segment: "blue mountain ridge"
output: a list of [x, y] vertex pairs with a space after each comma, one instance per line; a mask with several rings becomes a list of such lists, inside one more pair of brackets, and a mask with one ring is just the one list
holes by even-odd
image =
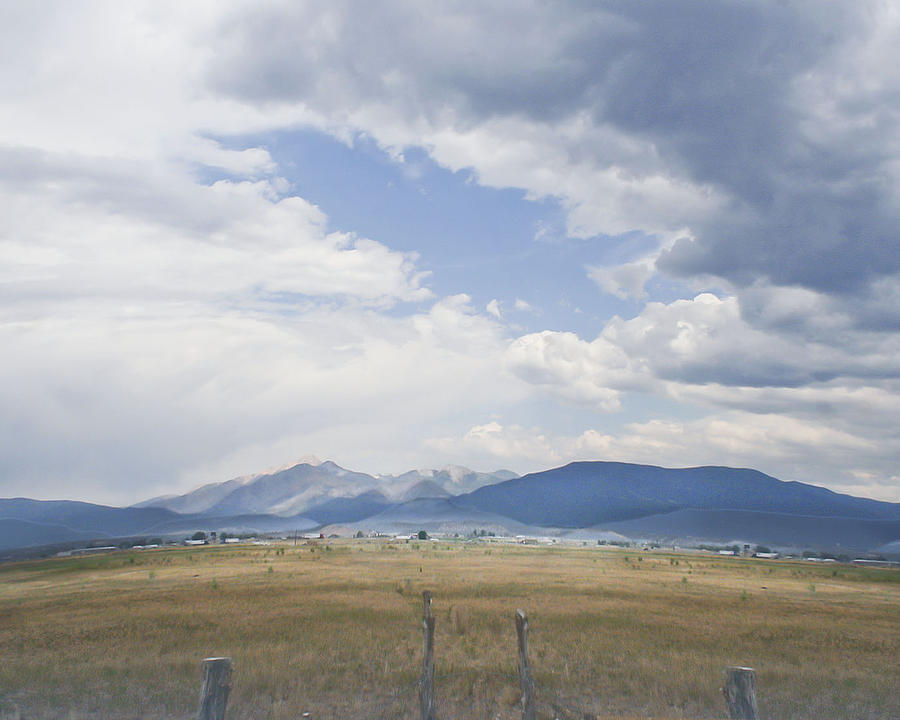
[[[724, 511], [738, 511], [744, 536], [765, 543], [771, 534], [788, 542], [793, 532], [798, 543], [815, 541], [818, 545], [867, 538], [890, 541], [900, 518], [900, 504], [855, 497], [808, 484], [782, 481], [755, 470], [711, 466], [676, 469], [616, 462], [580, 462], [487, 485], [468, 493], [450, 496], [437, 484], [425, 482], [412, 487], [410, 494], [434, 493], [433, 502], [422, 502], [422, 496], [391, 501], [381, 491], [369, 490], [345, 497], [323, 497], [297, 511], [278, 515], [259, 511], [257, 503], [286, 500], [289, 508], [293, 492], [308, 492], [315, 479], [314, 467], [300, 466], [272, 475], [260, 476], [258, 489], [251, 482], [238, 485], [236, 494], [229, 485], [227, 501], [215, 503], [204, 512], [181, 513], [165, 508], [146, 505], [119, 508], [74, 501], [40, 501], [24, 498], [0, 499], [0, 549], [78, 540], [191, 532], [195, 530], [241, 530], [264, 532], [303, 530], [330, 524], [354, 523], [378, 530], [378, 522], [428, 523], [477, 522], [489, 515], [495, 525], [508, 518], [508, 528], [604, 528], [625, 532], [707, 538], [715, 528], [717, 537], [727, 530]], [[354, 480], [369, 477], [329, 465], [326, 472]], [[828, 522], [828, 518], [844, 518], [847, 523]], [[840, 536], [829, 538], [829, 527]], [[237, 501], [246, 496], [248, 507]], [[216, 492], [213, 485], [203, 491]]]
[[567, 528], [590, 527], [602, 522], [632, 519], [690, 508], [774, 512], [791, 515], [869, 519], [900, 519], [900, 504], [855, 497], [804, 483], [782, 481], [755, 470], [711, 466], [679, 469], [614, 462], [580, 462], [483, 487], [456, 499], [457, 504], [506, 516], [527, 524]]

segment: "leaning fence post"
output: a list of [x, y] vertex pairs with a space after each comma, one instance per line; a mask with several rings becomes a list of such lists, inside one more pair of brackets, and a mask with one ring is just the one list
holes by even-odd
[[534, 685], [531, 675], [528, 657], [528, 624], [526, 615], [521, 609], [517, 609], [515, 616], [518, 645], [518, 665], [522, 695], [521, 699], [523, 720], [535, 720], [534, 693]]
[[755, 691], [756, 682], [754, 669], [747, 667], [728, 667], [726, 671], [726, 681], [723, 690], [728, 707], [729, 715], [732, 720], [759, 720]]
[[423, 672], [420, 689], [420, 707], [422, 720], [436, 720], [436, 713], [434, 691], [434, 639], [435, 619], [431, 611], [432, 593], [426, 590], [422, 592], [423, 602]]
[[200, 700], [197, 716], [198, 720], [225, 720], [227, 700], [231, 687], [232, 661], [227, 657], [215, 657], [202, 660], [202, 680]]

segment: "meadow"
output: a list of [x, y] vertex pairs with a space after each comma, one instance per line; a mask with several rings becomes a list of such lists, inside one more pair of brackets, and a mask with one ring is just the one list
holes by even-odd
[[202, 657], [230, 655], [235, 666], [228, 718], [273, 718], [415, 718], [418, 712], [417, 685], [422, 659], [421, 590], [433, 590], [436, 625], [436, 690], [439, 718], [519, 718], [514, 611], [521, 607], [529, 616], [531, 665], [537, 689], [539, 718], [720, 718], [726, 715], [720, 688], [727, 665], [748, 665], [757, 669], [760, 717], [784, 720], [896, 720], [900, 715], [900, 574], [897, 570], [600, 547], [538, 547], [469, 542], [333, 540], [318, 543], [166, 548], [0, 565], [0, 718], [190, 718], [196, 713]]

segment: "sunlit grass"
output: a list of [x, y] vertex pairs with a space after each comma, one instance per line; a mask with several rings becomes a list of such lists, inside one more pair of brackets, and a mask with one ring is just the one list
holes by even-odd
[[413, 718], [417, 712], [416, 682], [421, 661], [421, 589], [434, 591], [437, 703], [442, 718], [518, 718], [514, 611], [518, 606], [529, 612], [531, 657], [542, 717], [608, 716], [714, 718], [726, 715], [719, 688], [726, 665], [742, 664], [758, 668], [760, 711], [765, 718], [895, 720], [899, 717], [900, 573], [891, 570], [595, 548], [523, 547], [460, 543], [389, 544], [371, 541], [336, 541], [326, 545], [171, 549], [0, 565], [0, 712], [32, 718], [189, 718], [196, 712], [200, 659], [214, 655], [230, 655], [236, 663], [229, 718], [296, 718], [305, 710], [315, 718]]

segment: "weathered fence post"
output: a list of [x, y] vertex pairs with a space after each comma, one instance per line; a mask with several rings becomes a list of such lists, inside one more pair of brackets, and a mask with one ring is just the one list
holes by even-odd
[[232, 661], [227, 657], [206, 658], [202, 662], [202, 680], [200, 700], [197, 716], [198, 720], [225, 720], [227, 701], [231, 687]]
[[744, 667], [728, 667], [726, 671], [726, 681], [723, 690], [728, 707], [729, 715], [732, 720], [759, 720], [755, 691], [755, 672], [752, 668]]
[[534, 691], [534, 685], [531, 675], [528, 657], [528, 624], [526, 615], [521, 609], [517, 609], [515, 616], [516, 627], [518, 642], [518, 665], [522, 695], [521, 699], [523, 720], [535, 720]]
[[432, 593], [426, 590], [422, 592], [423, 602], [423, 672], [420, 689], [420, 707], [422, 720], [436, 720], [436, 712], [434, 692], [434, 639], [435, 619], [431, 611]]

